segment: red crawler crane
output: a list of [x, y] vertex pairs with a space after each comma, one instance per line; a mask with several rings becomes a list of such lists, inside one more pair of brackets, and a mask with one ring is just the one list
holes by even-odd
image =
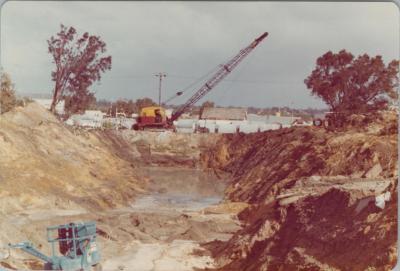
[[[199, 88], [187, 102], [178, 108], [172, 115], [170, 119], [166, 119], [164, 109], [160, 107], [143, 108], [140, 114], [138, 120], [136, 125], [135, 123], [134, 129], [143, 129], [146, 127], [156, 127], [165, 128], [173, 126], [173, 121], [176, 120], [192, 106], [209, 92], [232, 71], [260, 42], [268, 36], [268, 32], [265, 32], [244, 49], [240, 50], [240, 52], [220, 68], [204, 85]], [[177, 95], [179, 96], [183, 92], [178, 92]], [[153, 115], [151, 111], [156, 111]]]

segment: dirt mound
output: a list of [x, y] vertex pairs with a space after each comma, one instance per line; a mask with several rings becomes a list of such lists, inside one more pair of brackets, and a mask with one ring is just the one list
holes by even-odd
[[[81, 205], [85, 208], [105, 208], [123, 204], [127, 198], [132, 198], [140, 189], [137, 179], [132, 170], [132, 166], [109, 150], [96, 134], [82, 131], [78, 134], [68, 129], [53, 116], [39, 105], [32, 103], [24, 108], [20, 108], [16, 111], [8, 113], [0, 117], [0, 183], [2, 199], [10, 203], [10, 199], [17, 197], [26, 201], [19, 200], [20, 210], [28, 205], [45, 204], [43, 197], [61, 199], [65, 202], [58, 202], [59, 206], [72, 204]], [[110, 190], [118, 192], [111, 196]]]
[[[397, 130], [390, 128], [393, 123], [392, 118], [386, 122], [380, 121], [371, 125], [369, 131], [360, 132], [358, 128], [342, 132], [330, 132], [315, 127], [301, 127], [248, 135], [235, 135], [223, 137], [215, 149], [201, 155], [204, 165], [218, 170], [230, 172], [232, 176], [232, 182], [226, 192], [226, 199], [235, 202], [245, 202], [251, 205], [238, 215], [245, 228], [236, 233], [228, 242], [212, 242], [206, 245], [212, 251], [218, 262], [221, 270], [390, 270], [396, 262], [397, 230]], [[390, 198], [383, 210], [376, 205], [377, 198], [382, 198], [385, 192], [390, 192]]]
[[[377, 270], [388, 270], [396, 264], [397, 220], [397, 201], [393, 200], [382, 210], [375, 205], [375, 196], [369, 197], [375, 194], [369, 189], [353, 191], [348, 182], [341, 186], [328, 189], [321, 194], [317, 194], [301, 197], [294, 201], [284, 204], [278, 199], [268, 204], [254, 205], [241, 213], [238, 218], [248, 224], [226, 243], [219, 242], [209, 244], [222, 266], [221, 270], [287, 270], [365, 270], [369, 267], [373, 267]], [[398, 196], [395, 189], [388, 189], [394, 186], [391, 180], [385, 188], [390, 190], [394, 199]], [[362, 185], [357, 179], [356, 184]]]
[[[126, 205], [132, 201], [138, 193], [142, 193], [144, 183], [138, 179], [133, 168], [129, 162], [120, 158], [107, 147], [97, 134], [83, 131], [77, 132], [68, 129], [45, 109], [34, 103], [30, 103], [26, 108], [18, 108], [14, 111], [0, 116], [0, 229], [0, 247], [10, 242], [14, 243], [24, 240], [43, 242], [40, 237], [47, 225], [33, 226], [34, 223], [54, 217], [68, 217], [93, 211], [99, 211]], [[62, 223], [68, 220], [64, 219]]]

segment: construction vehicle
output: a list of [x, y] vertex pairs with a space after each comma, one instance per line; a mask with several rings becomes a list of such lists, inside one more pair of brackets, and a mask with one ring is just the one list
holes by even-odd
[[339, 129], [343, 128], [346, 123], [346, 118], [347, 114], [343, 112], [326, 112], [323, 117], [314, 118], [313, 123], [314, 126], [320, 127], [324, 127], [326, 130], [331, 131], [339, 130]]
[[153, 106], [149, 107], [145, 107], [141, 109], [139, 115], [136, 120], [138, 121], [133, 125], [133, 129], [136, 130], [143, 130], [146, 128], [159, 128], [166, 129], [170, 127], [166, 114], [165, 109], [159, 106]]
[[[100, 263], [101, 255], [96, 243], [96, 222], [78, 222], [62, 225], [47, 227], [47, 241], [51, 244], [52, 256], [47, 256], [35, 248], [31, 242], [22, 242], [15, 244], [9, 244], [8, 248], [17, 248], [36, 257], [44, 262], [43, 270], [86, 271], [101, 271], [102, 268]], [[56, 244], [58, 247], [58, 252], [56, 252]]]
[[[260, 42], [268, 36], [268, 32], [265, 32], [246, 47], [226, 63], [220, 66], [216, 73], [204, 84], [181, 106], [177, 110], [173, 112], [170, 118], [165, 117], [165, 110], [161, 107], [146, 107], [142, 109], [137, 119], [137, 123], [131, 127], [135, 130], [142, 130], [148, 127], [173, 128], [173, 122], [176, 120], [198, 101], [208, 93], [232, 71]], [[175, 96], [179, 96], [184, 93], [180, 90]], [[156, 110], [158, 110], [160, 116], [157, 115]]]

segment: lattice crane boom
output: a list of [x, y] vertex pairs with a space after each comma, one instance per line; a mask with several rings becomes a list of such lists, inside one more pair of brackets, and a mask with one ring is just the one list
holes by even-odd
[[180, 117], [184, 113], [193, 105], [203, 97], [209, 92], [221, 81], [244, 59], [263, 39], [267, 37], [268, 33], [266, 32], [259, 37], [253, 41], [250, 45], [243, 49], [235, 56], [220, 68], [205, 84], [201, 86], [199, 90], [195, 92], [191, 98], [184, 104], [175, 111], [172, 115], [170, 121], [171, 123]]

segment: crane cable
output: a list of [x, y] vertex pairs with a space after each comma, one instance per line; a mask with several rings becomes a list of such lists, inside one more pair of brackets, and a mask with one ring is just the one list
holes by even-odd
[[[201, 81], [205, 79], [211, 74], [215, 72], [223, 66], [226, 62], [224, 62], [219, 64], [214, 67], [208, 72], [197, 80], [186, 87], [181, 91], [179, 91], [174, 95], [165, 101], [164, 102], [165, 104], [170, 101], [182, 95], [192, 87]], [[231, 59], [235, 56], [234, 55], [229, 58], [230, 59]]]
[[164, 102], [165, 104], [170, 101], [182, 95], [192, 87], [197, 84], [201, 81], [205, 79], [207, 77], [212, 73], [215, 72], [216, 69], [220, 67], [220, 64], [216, 65], [218, 66], [213, 67], [213, 69], [208, 72], [204, 75], [195, 81], [184, 88], [183, 89], [183, 90], [177, 92], [177, 93], [166, 100]]
[[[216, 66], [214, 68], [204, 75], [197, 80], [186, 87], [181, 91], [178, 91], [177, 93], [166, 100], [164, 102], [165, 104], [170, 101], [182, 95], [192, 87], [198, 83], [202, 80], [203, 80], [212, 73], [221, 68], [225, 63], [224, 61], [222, 64], [219, 64]], [[237, 79], [238, 75], [238, 73], [235, 78]], [[233, 57], [229, 58], [230, 59], [234, 58]], [[233, 83], [232, 81], [231, 86]]]
[[[247, 64], [246, 61], [243, 61], [241, 67], [239, 67], [236, 71], [236, 72], [230, 74], [232, 79], [231, 80], [227, 79], [223, 81], [227, 83], [225, 85], [221, 85], [220, 87], [220, 91], [214, 91], [214, 93], [219, 94], [221, 95], [216, 95], [215, 103], [223, 99], [220, 98], [223, 98], [225, 93], [228, 91], [228, 87], [232, 89], [233, 84], [238, 82], [238, 78], [243, 75], [244, 70], [246, 70], [245, 66], [249, 67], [254, 62], [256, 53], [252, 53], [254, 54], [247, 57]], [[232, 101], [231, 96], [227, 96], [230, 97], [229, 102]], [[225, 101], [228, 99], [224, 99]]]

